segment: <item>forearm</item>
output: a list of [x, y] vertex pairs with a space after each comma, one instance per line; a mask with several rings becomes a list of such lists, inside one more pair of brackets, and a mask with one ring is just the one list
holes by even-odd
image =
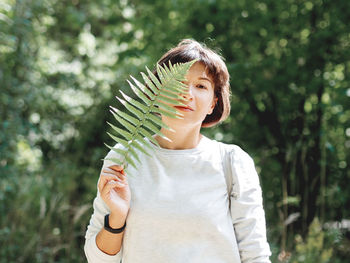
[[[102, 228], [100, 232], [97, 234], [96, 239], [96, 244], [99, 249], [103, 252], [109, 255], [113, 255], [117, 254], [120, 250], [122, 245], [124, 233], [124, 231], [120, 233], [116, 234], [108, 232], [108, 231], [103, 228]], [[110, 214], [109, 221], [110, 226], [113, 228], [120, 228], [124, 225], [126, 218], [117, 217], [112, 214]]]
[[263, 207], [262, 193], [258, 175], [255, 169], [254, 163], [250, 156], [239, 148], [236, 148], [232, 159], [233, 191], [239, 193], [238, 197], [231, 196], [231, 215], [242, 263], [249, 262], [270, 263], [269, 257], [271, 253], [266, 237], [266, 230], [265, 215]]

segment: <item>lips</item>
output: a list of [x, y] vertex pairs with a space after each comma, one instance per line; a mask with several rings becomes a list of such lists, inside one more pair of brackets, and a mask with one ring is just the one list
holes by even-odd
[[186, 107], [182, 106], [173, 106], [177, 109], [183, 111], [194, 111], [191, 107], [187, 106]]

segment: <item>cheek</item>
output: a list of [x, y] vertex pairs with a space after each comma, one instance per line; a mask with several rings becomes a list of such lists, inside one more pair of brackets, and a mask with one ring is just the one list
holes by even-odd
[[202, 111], [206, 111], [205, 112], [212, 108], [213, 100], [213, 98], [211, 98], [205, 97], [207, 98], [203, 98], [201, 101], [200, 106], [201, 104]]

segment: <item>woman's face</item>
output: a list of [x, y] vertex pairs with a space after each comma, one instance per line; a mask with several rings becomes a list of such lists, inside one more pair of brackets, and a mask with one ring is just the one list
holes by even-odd
[[183, 116], [183, 119], [179, 119], [169, 118], [162, 115], [162, 119], [168, 126], [173, 127], [180, 125], [192, 126], [201, 125], [203, 121], [208, 114], [211, 114], [215, 106], [217, 99], [214, 95], [214, 82], [212, 78], [207, 74], [205, 66], [199, 62], [195, 62], [189, 70], [186, 76], [187, 81], [184, 81], [188, 88], [188, 94], [183, 94], [184, 100], [180, 102], [182, 102], [188, 106], [188, 108], [174, 106]]

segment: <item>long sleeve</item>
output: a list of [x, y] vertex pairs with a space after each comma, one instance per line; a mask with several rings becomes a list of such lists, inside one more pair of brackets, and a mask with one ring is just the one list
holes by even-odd
[[234, 227], [236, 237], [242, 263], [270, 263], [269, 257], [271, 254], [269, 246], [266, 237], [266, 230], [265, 215], [262, 202], [262, 193], [259, 181], [259, 178], [255, 169], [254, 163], [251, 157], [236, 145], [230, 154], [233, 179], [231, 202], [230, 210]]
[[[110, 256], [105, 254], [97, 248], [95, 239], [96, 235], [103, 226], [103, 218], [109, 209], [97, 193], [94, 203], [94, 211], [86, 235], [85, 252], [89, 262], [112, 262], [119, 263], [122, 258], [122, 263], [142, 263], [146, 262], [159, 263], [182, 263], [186, 262], [197, 263], [226, 263], [230, 262], [241, 263], [268, 263], [270, 252], [266, 239], [264, 215], [262, 207], [260, 187], [253, 163], [244, 152], [235, 146], [225, 147], [224, 156], [219, 153], [219, 143], [204, 137], [195, 149], [175, 150], [159, 148], [154, 145], [154, 153], [150, 156], [143, 154], [139, 155], [140, 161], [136, 167], [129, 166], [128, 175], [128, 181], [131, 192], [131, 204], [127, 219], [127, 225], [123, 238], [122, 250], [116, 256]], [[223, 173], [223, 157], [232, 157], [232, 167], [239, 178], [241, 187], [233, 190], [238, 192], [237, 200], [232, 198], [232, 220], [228, 214], [227, 186]], [[237, 188], [238, 183], [230, 184]], [[105, 160], [104, 167], [109, 164]], [[232, 227], [233, 219], [235, 232]], [[247, 182], [242, 181], [245, 177]]]
[[[97, 247], [96, 240], [97, 235], [103, 227], [104, 221], [104, 216], [110, 212], [108, 206], [104, 202], [101, 197], [99, 192], [97, 189], [97, 195], [93, 203], [93, 210], [94, 210], [92, 215], [86, 232], [84, 249], [86, 257], [89, 263], [99, 263], [110, 262], [117, 263], [121, 262], [122, 254], [122, 249], [115, 255], [109, 255], [103, 252]], [[111, 161], [105, 160], [103, 165], [103, 169], [113, 164]], [[106, 156], [110, 157], [111, 152]]]

